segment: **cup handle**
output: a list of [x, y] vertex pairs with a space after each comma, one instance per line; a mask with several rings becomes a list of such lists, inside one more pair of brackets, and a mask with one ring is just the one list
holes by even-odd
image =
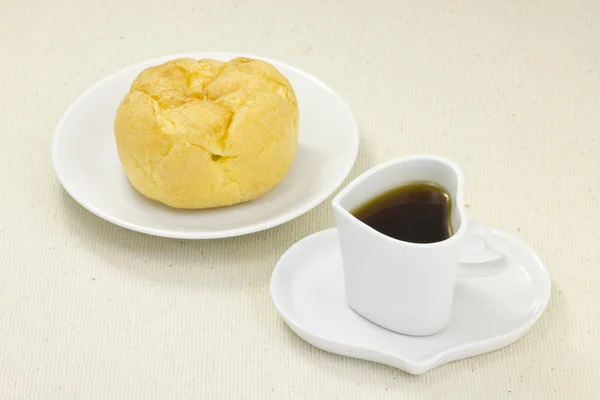
[[[479, 238], [484, 242], [477, 247], [475, 254], [471, 254], [470, 259], [464, 260], [465, 250], [464, 246], [459, 255], [459, 263], [457, 271], [457, 278], [462, 278], [485, 277], [495, 275], [505, 271], [510, 264], [510, 258], [507, 251], [499, 242], [495, 235], [484, 223], [477, 221], [469, 221], [465, 239], [468, 243]], [[482, 251], [488, 253], [488, 260], [480, 260], [485, 257], [481, 256]], [[495, 253], [497, 257], [489, 260], [489, 253]]]

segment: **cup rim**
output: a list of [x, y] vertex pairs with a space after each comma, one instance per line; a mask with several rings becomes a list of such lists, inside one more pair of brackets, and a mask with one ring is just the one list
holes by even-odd
[[[394, 243], [400, 243], [417, 247], [425, 247], [442, 246], [451, 244], [462, 237], [466, 231], [468, 223], [463, 197], [464, 185], [464, 176], [460, 167], [453, 161], [447, 158], [435, 155], [427, 154], [415, 154], [411, 155], [398, 157], [381, 163], [367, 170], [354, 179], [345, 187], [332, 199], [331, 204], [334, 210], [345, 214], [357, 222], [362, 224], [373, 233]], [[360, 221], [345, 208], [340, 203], [341, 199], [354, 189], [362, 182], [384, 169], [396, 164], [412, 161], [420, 160], [435, 161], [444, 164], [453, 170], [457, 177], [457, 183], [455, 199], [455, 207], [458, 213], [460, 223], [460, 227], [453, 235], [446, 239], [438, 242], [428, 243], [416, 243], [404, 241], [385, 235]]]

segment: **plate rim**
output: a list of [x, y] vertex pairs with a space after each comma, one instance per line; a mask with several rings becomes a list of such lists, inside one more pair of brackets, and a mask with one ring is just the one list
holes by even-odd
[[[106, 76], [90, 86], [74, 100], [70, 104], [57, 123], [52, 136], [51, 158], [56, 177], [63, 188], [80, 206], [97, 216], [120, 227], [141, 233], [159, 237], [196, 240], [209, 239], [216, 239], [239, 236], [258, 232], [273, 228], [291, 221], [305, 214], [320, 205], [339, 189], [354, 167], [358, 155], [360, 144], [360, 137], [356, 120], [350, 107], [342, 97], [326, 83], [312, 74], [306, 71], [282, 61], [271, 58], [244, 52], [216, 51], [200, 51], [174, 54], [140, 61], [120, 69]], [[81, 199], [70, 189], [58, 167], [58, 140], [61, 131], [76, 107], [93, 91], [118, 75], [139, 68], [147, 64], [160, 64], [173, 59], [182, 58], [209, 58], [209, 53], [214, 59], [216, 55], [223, 58], [245, 57], [259, 59], [272, 64], [284, 66], [316, 83], [331, 94], [348, 113], [352, 127], [348, 135], [353, 138], [350, 160], [343, 171], [336, 180], [332, 181], [332, 189], [325, 191], [323, 195], [317, 197], [313, 200], [278, 217], [243, 227], [209, 232], [203, 231], [186, 232], [153, 228], [121, 220], [89, 204]]]
[[276, 281], [281, 281], [282, 269], [281, 265], [286, 263], [286, 258], [291, 256], [291, 250], [307, 240], [321, 238], [320, 242], [325, 242], [324, 237], [336, 235], [338, 228], [334, 227], [313, 233], [292, 244], [281, 256], [274, 266], [269, 285], [270, 292], [272, 301], [278, 314], [289, 328], [304, 341], [322, 350], [347, 357], [379, 363], [393, 367], [414, 375], [420, 375], [444, 364], [495, 351], [512, 344], [525, 335], [539, 320], [547, 308], [551, 297], [552, 282], [546, 265], [539, 256], [529, 245], [519, 238], [509, 233], [495, 229], [491, 231], [509, 240], [517, 240], [519, 244], [529, 251], [536, 260], [536, 269], [541, 270], [544, 274], [545, 281], [539, 296], [542, 300], [539, 304], [537, 310], [520, 326], [503, 334], [463, 345], [451, 347], [433, 355], [420, 362], [413, 361], [399, 354], [375, 350], [367, 347], [332, 341], [331, 339], [314, 333], [305, 328], [305, 326], [292, 318], [290, 314], [284, 312], [279, 300], [279, 296], [275, 294]]

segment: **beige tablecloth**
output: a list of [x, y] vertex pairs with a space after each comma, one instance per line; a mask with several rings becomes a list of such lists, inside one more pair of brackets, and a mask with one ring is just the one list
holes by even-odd
[[[596, 0], [471, 1], [345, 0], [278, 1], [240, 0], [198, 1], [119, 0], [89, 1], [63, 0], [0, 0], [0, 399], [376, 399], [599, 399], [600, 337], [600, 3]], [[50, 156], [51, 137], [58, 119], [73, 100], [94, 82], [132, 63], [164, 55], [207, 50], [242, 51], [279, 59], [317, 75], [344, 96], [355, 114], [361, 133], [361, 151], [350, 178], [391, 157], [422, 152], [439, 154], [457, 161], [465, 171], [470, 216], [520, 237], [536, 249], [547, 264], [554, 285], [549, 307], [535, 327], [517, 343], [492, 353], [448, 364], [416, 377], [386, 366], [338, 356], [313, 348], [294, 335], [279, 318], [271, 302], [268, 283], [274, 264], [291, 243], [334, 224], [328, 201], [301, 218], [265, 232], [225, 240], [185, 241], [152, 237], [121, 229], [92, 215], [72, 200], [55, 179]]]

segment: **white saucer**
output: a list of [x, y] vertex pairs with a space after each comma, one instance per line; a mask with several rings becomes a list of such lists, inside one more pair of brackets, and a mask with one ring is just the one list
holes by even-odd
[[281, 258], [274, 269], [271, 281], [271, 293], [278, 312], [293, 331], [310, 344], [327, 351], [347, 356], [386, 364], [413, 374], [420, 374], [444, 363], [492, 351], [508, 345], [521, 337], [533, 326], [545, 309], [549, 300], [551, 284], [547, 271], [537, 255], [520, 240], [507, 234], [494, 231], [503, 246], [509, 249], [515, 261], [506, 271], [494, 277], [462, 279], [457, 280], [452, 318], [448, 327], [439, 334], [426, 337], [414, 337], [401, 335], [384, 329], [362, 318], [347, 306], [344, 295], [342, 261], [338, 246], [337, 229], [330, 229], [312, 235], [294, 244]]
[[[341, 97], [325, 84], [310, 74], [281, 62], [247, 54], [219, 53], [182, 54], [146, 61], [126, 68], [104, 79], [92, 87], [73, 103], [58, 124], [53, 141], [53, 162], [57, 177], [67, 192], [86, 209], [107, 220], [123, 227], [148, 234], [177, 238], [200, 239], [217, 238], [240, 235], [267, 229], [296, 218], [323, 202], [339, 187], [351, 170], [358, 152], [358, 131], [352, 113]], [[118, 105], [139, 72], [148, 67], [179, 57], [206, 58], [227, 60], [240, 56], [260, 58], [272, 64], [289, 79], [297, 95], [300, 118], [300, 130], [297, 154], [292, 167], [285, 179], [274, 189], [261, 198], [251, 202], [219, 209], [192, 211], [176, 210], [142, 197], [130, 185], [119, 162], [113, 132], [113, 122]]]

